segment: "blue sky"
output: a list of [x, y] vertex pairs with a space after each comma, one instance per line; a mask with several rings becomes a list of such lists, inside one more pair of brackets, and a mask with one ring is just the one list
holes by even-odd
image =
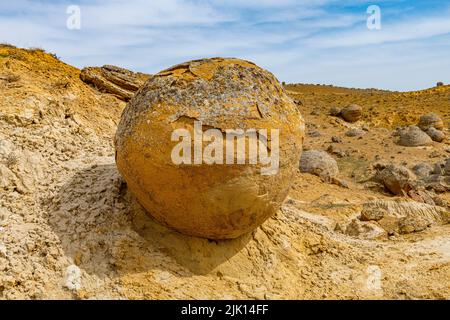
[[[450, 0], [384, 0], [376, 1], [354, 0], [341, 1], [331, 0], [246, 0], [120, 0], [102, 1], [98, 0], [48, 1], [15, 0], [0, 2], [0, 41], [23, 47], [41, 47], [56, 54], [64, 61], [78, 67], [108, 64], [114, 64], [138, 71], [153, 73], [183, 61], [205, 57], [222, 56], [248, 59], [273, 72], [280, 81], [327, 84], [365, 88], [371, 87], [395, 90], [412, 90], [431, 87], [438, 81], [450, 82]], [[368, 30], [366, 23], [368, 15], [366, 11], [369, 5], [378, 5], [381, 9], [381, 30]], [[65, 26], [69, 16], [66, 12], [68, 5], [79, 5], [81, 12], [81, 30], [70, 30]]]

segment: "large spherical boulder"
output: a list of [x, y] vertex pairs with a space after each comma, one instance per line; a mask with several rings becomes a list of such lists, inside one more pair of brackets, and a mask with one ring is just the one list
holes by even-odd
[[[185, 234], [214, 239], [234, 238], [251, 231], [277, 211], [287, 194], [300, 158], [304, 133], [304, 122], [298, 109], [272, 74], [250, 62], [237, 59], [214, 58], [187, 62], [170, 68], [151, 77], [130, 101], [123, 113], [115, 138], [117, 167], [134, 195], [152, 217], [164, 224]], [[238, 132], [251, 133], [254, 128], [258, 133], [258, 154], [264, 156], [263, 150], [274, 160], [278, 154], [279, 163], [261, 163], [261, 158], [250, 160], [250, 138], [245, 138], [245, 164], [236, 164], [237, 160], [227, 161], [226, 155], [237, 156], [238, 145], [231, 154], [226, 143], [221, 144], [210, 153], [212, 142], [227, 140], [228, 133]], [[189, 148], [177, 148], [183, 143], [189, 142]], [[198, 145], [198, 136], [203, 137]], [[231, 135], [230, 142], [236, 140]], [[269, 166], [274, 170], [266, 170]]]

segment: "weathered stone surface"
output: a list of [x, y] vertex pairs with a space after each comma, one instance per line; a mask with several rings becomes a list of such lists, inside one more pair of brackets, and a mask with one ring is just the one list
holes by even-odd
[[133, 72], [129, 70], [114, 66], [108, 65], [101, 67], [88, 67], [81, 70], [80, 77], [82, 81], [93, 86], [102, 92], [110, 93], [116, 96], [121, 100], [128, 101], [150, 76], [146, 74]]
[[381, 220], [386, 214], [387, 216], [387, 212], [386, 210], [382, 208], [370, 207], [364, 207], [362, 211], [361, 212], [360, 220], [365, 221], [376, 221]]
[[332, 136], [331, 140], [332, 140], [333, 143], [340, 143], [342, 142], [342, 138], [338, 136]]
[[400, 145], [410, 147], [424, 146], [429, 145], [432, 143], [432, 139], [424, 132], [418, 127], [416, 126], [409, 126], [398, 131], [400, 137], [398, 143]]
[[434, 127], [430, 127], [426, 132], [430, 137], [433, 141], [440, 142], [442, 142], [445, 138], [445, 133], [442, 131], [435, 129]]
[[450, 212], [450, 201], [449, 201], [445, 199], [440, 196], [435, 196], [433, 199], [434, 202], [436, 206], [439, 206], [445, 208]]
[[327, 153], [328, 152], [317, 150], [309, 150], [302, 153], [300, 161], [300, 172], [310, 173], [318, 176], [326, 182], [332, 182], [334, 178], [338, 175], [339, 169], [336, 160]]
[[[432, 225], [440, 225], [447, 224], [450, 220], [449, 212], [446, 208], [439, 206], [413, 201], [404, 201], [399, 199], [395, 200], [380, 200], [382, 199], [368, 202], [364, 204], [362, 212], [366, 212], [369, 213], [366, 220], [372, 218], [377, 218], [378, 224], [390, 234], [400, 233], [403, 234], [421, 231]], [[372, 215], [377, 212], [383, 212], [383, 216], [379, 220], [380, 215]], [[366, 217], [361, 214], [360, 220], [364, 220]]]
[[337, 107], [332, 107], [329, 112], [331, 116], [339, 116], [341, 113], [341, 109]]
[[384, 237], [387, 235], [386, 231], [382, 228], [373, 223], [369, 222], [364, 222], [354, 219], [346, 227], [344, 233], [350, 236], [368, 240], [379, 239]]
[[399, 232], [402, 234], [406, 234], [414, 232], [419, 232], [424, 230], [429, 227], [432, 223], [427, 219], [423, 217], [414, 215], [409, 215], [399, 220], [398, 224], [399, 228]]
[[348, 122], [355, 122], [359, 120], [361, 118], [362, 114], [362, 109], [359, 105], [353, 104], [351, 105], [346, 107], [342, 109], [340, 113], [343, 119]]
[[412, 168], [412, 170], [416, 175], [417, 177], [422, 178], [426, 177], [432, 174], [434, 170], [433, 166], [427, 163], [419, 163]]
[[314, 130], [310, 130], [312, 131], [308, 131], [307, 134], [308, 136], [313, 138], [320, 137], [323, 135], [319, 132], [321, 131]]
[[446, 161], [444, 160], [442, 160], [435, 163], [433, 169], [433, 174], [440, 175], [444, 175], [444, 174], [446, 170]]
[[449, 175], [433, 174], [429, 176], [424, 178], [423, 178], [421, 182], [425, 185], [426, 189], [431, 190], [432, 190], [437, 193], [443, 193], [450, 192], [450, 177]]
[[348, 131], [347, 131], [345, 135], [349, 137], [361, 137], [365, 135], [366, 133], [367, 132], [362, 129], [358, 128], [354, 129], [352, 129]]
[[414, 185], [415, 177], [413, 173], [405, 167], [396, 165], [387, 165], [384, 169], [377, 173], [376, 178], [379, 181], [392, 193], [396, 195], [400, 195], [405, 194], [412, 189]]
[[435, 113], [428, 113], [430, 114], [423, 115], [420, 117], [418, 126], [423, 130], [425, 131], [429, 129], [430, 127], [434, 127], [436, 129], [441, 130], [444, 128], [444, 124], [440, 116]]
[[430, 192], [425, 190], [419, 190], [417, 187], [416, 189], [410, 190], [407, 194], [411, 199], [417, 202], [424, 203], [432, 205], [435, 205], [435, 203], [432, 196]]
[[[185, 234], [214, 239], [234, 238], [251, 231], [276, 212], [287, 195], [294, 173], [297, 169], [301, 152], [305, 125], [297, 107], [287, 95], [275, 77], [270, 73], [250, 62], [237, 59], [214, 58], [182, 63], [161, 72], [151, 78], [130, 101], [123, 113], [115, 138], [117, 167], [131, 190], [150, 215], [160, 222]], [[218, 164], [176, 165], [171, 160], [172, 149], [178, 142], [170, 141], [174, 129], [185, 129], [193, 136], [195, 120], [201, 121], [204, 127], [220, 129], [223, 133], [226, 129], [279, 129], [279, 148], [280, 160], [278, 173], [271, 175], [261, 175], [260, 169], [268, 165], [239, 164], [227, 165]]]
[[368, 210], [383, 210], [385, 214], [384, 217], [388, 217], [400, 219], [409, 216], [418, 216], [437, 224], [444, 224], [449, 222], [450, 214], [446, 209], [435, 205], [430, 205], [425, 203], [421, 203], [413, 201], [393, 200], [372, 200], [374, 201], [366, 202], [363, 206], [363, 211]]
[[335, 155], [339, 158], [345, 157], [349, 155], [350, 154], [341, 147], [337, 146], [333, 144], [329, 144], [331, 145], [327, 148], [327, 152], [333, 155]]

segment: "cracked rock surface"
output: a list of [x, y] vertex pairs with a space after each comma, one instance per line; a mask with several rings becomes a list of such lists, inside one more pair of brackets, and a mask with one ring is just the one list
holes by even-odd
[[93, 86], [98, 90], [102, 92], [111, 94], [122, 100], [129, 101], [134, 94], [145, 82], [151, 75], [140, 73], [136, 73], [126, 69], [110, 65], [106, 65], [102, 67], [87, 67], [81, 70], [80, 77], [81, 80], [86, 83]]

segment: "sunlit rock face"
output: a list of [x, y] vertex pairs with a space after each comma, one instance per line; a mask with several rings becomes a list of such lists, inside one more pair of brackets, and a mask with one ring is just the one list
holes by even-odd
[[186, 62], [167, 69], [150, 78], [131, 100], [124, 111], [115, 138], [117, 167], [134, 195], [152, 217], [160, 222], [185, 234], [214, 239], [234, 238], [253, 230], [278, 210], [290, 187], [293, 173], [297, 170], [301, 153], [304, 131], [304, 122], [298, 109], [272, 74], [250, 62], [237, 59], [215, 58]]

